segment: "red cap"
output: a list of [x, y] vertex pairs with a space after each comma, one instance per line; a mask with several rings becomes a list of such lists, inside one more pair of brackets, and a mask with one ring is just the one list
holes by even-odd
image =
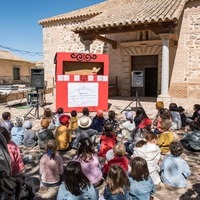
[[59, 119], [60, 123], [63, 125], [68, 126], [70, 118], [70, 116], [68, 115], [61, 115]]
[[144, 118], [141, 122], [138, 127], [141, 128], [145, 128], [147, 126], [152, 124], [152, 121], [148, 118]]

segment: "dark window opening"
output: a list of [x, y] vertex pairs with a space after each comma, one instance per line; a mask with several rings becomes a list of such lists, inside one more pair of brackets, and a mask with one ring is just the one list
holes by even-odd
[[18, 67], [14, 67], [13, 70], [13, 80], [20, 80], [20, 68]]

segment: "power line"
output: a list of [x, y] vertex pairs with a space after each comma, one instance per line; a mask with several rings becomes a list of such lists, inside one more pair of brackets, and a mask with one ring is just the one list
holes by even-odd
[[35, 56], [36, 55], [41, 56], [44, 54], [41, 52], [33, 52], [21, 50], [8, 47], [1, 45], [0, 44], [0, 48], [6, 49], [11, 51], [14, 52], [18, 52], [22, 54], [29, 54], [31, 56]]

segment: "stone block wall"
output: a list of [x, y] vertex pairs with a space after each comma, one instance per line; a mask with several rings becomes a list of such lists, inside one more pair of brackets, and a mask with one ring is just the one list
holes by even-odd
[[[72, 31], [71, 30], [75, 27], [73, 26], [78, 25], [81, 23], [77, 21], [67, 21], [61, 23], [53, 24], [43, 27], [43, 37], [44, 55], [45, 77], [45, 79], [48, 83], [48, 87], [50, 87], [54, 86], [55, 82], [55, 68], [54, 59], [57, 51], [58, 52], [87, 52], [84, 45], [80, 40], [80, 38], [78, 34], [76, 34]], [[90, 49], [90, 53], [100, 54], [103, 53], [107, 53], [108, 49], [108, 45], [101, 41], [96, 40], [91, 44]]]
[[[184, 11], [178, 23], [177, 36], [178, 34], [178, 43], [174, 42], [174, 39], [170, 41], [169, 58], [170, 71], [169, 74], [169, 94], [174, 97], [194, 97], [199, 96], [194, 92], [199, 88], [200, 66], [200, 4], [198, 0], [191, 1], [187, 1]], [[131, 96], [131, 56], [136, 55], [158, 55], [158, 95], [160, 94], [161, 88], [161, 76], [162, 54], [162, 41], [159, 36], [150, 31], [149, 30], [148, 38], [141, 40], [141, 31], [139, 32], [134, 32], [114, 34], [110, 34], [105, 37], [107, 37], [118, 42], [117, 49], [113, 49], [109, 44], [97, 40], [92, 43], [90, 47], [90, 53], [109, 53], [110, 60], [109, 79], [109, 83], [115, 83], [116, 77], [118, 77], [119, 94], [123, 96]], [[45, 70], [45, 78], [48, 82], [48, 87], [54, 86], [55, 76], [55, 68], [54, 59], [56, 52], [86, 52], [86, 50], [78, 35], [71, 31], [76, 24], [81, 26], [80, 18], [79, 21], [72, 20], [68, 20], [61, 22], [52, 23], [44, 26], [43, 29], [44, 62]], [[81, 19], [83, 21], [88, 19]]]
[[199, 88], [200, 84], [199, 80], [200, 76], [200, 5], [199, 1], [188, 1], [185, 7], [184, 12], [179, 23], [179, 31], [178, 29], [179, 37], [178, 44], [173, 69], [170, 86], [170, 94], [174, 97], [180, 97], [178, 98], [186, 97], [195, 98], [200, 95]]
[[160, 38], [151, 32], [150, 32], [149, 36], [150, 34], [149, 40], [141, 41], [139, 41], [141, 32], [130, 32], [132, 33], [127, 33], [113, 34], [106, 37], [108, 37], [113, 40], [117, 40], [118, 42], [117, 49], [112, 49], [112, 47], [109, 48], [110, 64], [110, 70], [109, 81], [112, 82], [114, 81], [116, 76], [118, 77], [118, 94], [122, 96], [131, 96], [131, 83], [132, 79], [131, 74], [131, 56], [144, 55], [158, 55], [158, 94], [160, 93], [161, 89], [161, 72], [162, 42]]

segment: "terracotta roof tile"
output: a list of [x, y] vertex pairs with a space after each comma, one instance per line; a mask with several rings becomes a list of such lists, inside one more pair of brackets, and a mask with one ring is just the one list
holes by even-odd
[[2, 50], [0, 50], [0, 60], [12, 60], [19, 61], [28, 62], [30, 61], [26, 61], [26, 60], [15, 55], [8, 51]]
[[77, 31], [107, 27], [112, 27], [120, 25], [122, 26], [139, 24], [156, 22], [165, 21], [171, 21], [178, 20], [183, 10], [186, 0], [113, 0], [107, 2], [107, 6], [105, 11], [98, 15], [86, 21], [80, 26], [75, 29]]
[[102, 2], [102, 3], [97, 4], [84, 8], [73, 11], [68, 13], [62, 14], [48, 18], [44, 19], [39, 21], [39, 24], [43, 25], [43, 24], [56, 21], [71, 19], [81, 18], [85, 16], [94, 16], [99, 14], [104, 10], [106, 6], [106, 2]]
[[43, 24], [55, 21], [60, 21], [68, 19], [81, 18], [85, 16], [93, 16], [84, 22], [80, 25], [75, 28], [75, 31], [80, 31], [103, 28], [104, 27], [113, 27], [121, 25], [122, 26], [140, 24], [147, 23], [151, 23], [163, 21], [171, 21], [178, 20], [184, 8], [185, 4], [188, 0], [107, 0], [107, 1], [85, 8], [74, 11], [60, 15], [49, 18], [39, 21], [39, 24], [43, 25]]

